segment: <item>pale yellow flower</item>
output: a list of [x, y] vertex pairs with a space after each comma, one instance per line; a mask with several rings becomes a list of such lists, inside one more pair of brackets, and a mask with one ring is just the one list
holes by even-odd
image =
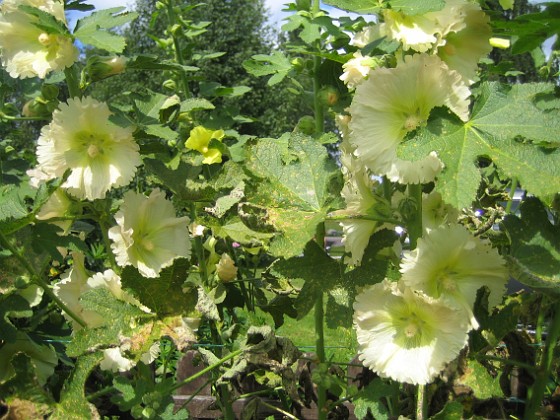
[[109, 229], [109, 237], [113, 242], [111, 247], [116, 257], [117, 264], [121, 266], [132, 265], [145, 277], [158, 277], [161, 270], [171, 265], [176, 258], [189, 258], [191, 246], [187, 227], [189, 223], [188, 217], [177, 218], [172, 203], [165, 198], [165, 194], [158, 189], [154, 189], [149, 197], [129, 190], [124, 197], [124, 202], [115, 216], [118, 225]]
[[64, 34], [48, 33], [34, 25], [39, 21], [37, 17], [21, 11], [18, 7], [22, 5], [32, 6], [52, 15], [63, 24], [66, 25], [63, 2], [52, 0], [5, 0], [1, 7], [0, 22], [0, 47], [2, 62], [10, 76], [16, 78], [23, 78], [36, 77], [45, 78], [48, 73], [55, 70], [61, 70], [72, 65], [78, 58], [79, 51], [73, 44], [70, 34]]
[[447, 63], [450, 69], [455, 70], [463, 77], [466, 83], [472, 84], [476, 76], [477, 64], [479, 60], [490, 52], [489, 39], [492, 33], [489, 23], [489, 19], [477, 3], [466, 0], [446, 0], [443, 10], [416, 15], [405, 15], [404, 13], [388, 9], [383, 12], [385, 22], [380, 25], [380, 32], [402, 43], [404, 50], [411, 50], [419, 52], [427, 52], [433, 49]]
[[234, 260], [227, 253], [223, 253], [216, 267], [216, 272], [220, 280], [224, 282], [228, 282], [234, 280], [237, 276], [238, 269], [235, 264]]
[[390, 180], [405, 183], [423, 183], [433, 181], [443, 166], [435, 151], [417, 161], [408, 161], [397, 157], [397, 147], [407, 134], [426, 124], [431, 111], [434, 107], [446, 106], [464, 121], [468, 119], [468, 109], [470, 92], [458, 73], [449, 69], [437, 56], [419, 54], [407, 57], [394, 68], [377, 68], [370, 73], [368, 78], [357, 87], [350, 109], [352, 118], [349, 124], [350, 130], [350, 142], [356, 147], [355, 154], [375, 175], [387, 175]]
[[109, 189], [126, 185], [132, 180], [137, 168], [141, 163], [139, 148], [132, 136], [132, 128], [122, 128], [108, 121], [111, 113], [107, 105], [87, 96], [83, 99], [73, 98], [69, 99], [67, 104], [61, 104], [53, 114], [53, 121], [42, 129], [37, 148], [38, 170], [53, 179], [62, 177], [66, 170], [70, 169], [70, 175], [62, 186], [73, 196], [90, 200], [104, 198]]
[[[48, 220], [48, 219], [64, 217], [70, 214], [72, 207], [72, 201], [60, 187], [51, 195], [47, 201], [41, 208], [35, 217], [39, 220]], [[72, 224], [72, 219], [67, 221], [56, 221], [52, 223], [57, 226], [58, 226], [63, 230], [63, 234], [67, 234]]]
[[214, 130], [208, 129], [202, 126], [198, 126], [190, 131], [190, 136], [185, 143], [185, 147], [188, 149], [196, 150], [204, 156], [202, 163], [207, 164], [219, 163], [222, 162], [222, 154], [220, 150], [210, 147], [210, 141], [213, 139], [220, 141], [224, 138], [225, 134], [223, 130]]
[[353, 58], [344, 63], [342, 67], [344, 71], [342, 75], [338, 78], [347, 85], [349, 89], [353, 89], [364, 80], [375, 65], [374, 59], [372, 57], [362, 56], [361, 52], [359, 50], [353, 54]]
[[494, 307], [501, 302], [508, 277], [508, 273], [503, 260], [496, 250], [491, 247], [490, 243], [472, 235], [466, 228], [460, 225], [441, 226], [431, 231], [418, 240], [417, 248], [403, 258], [401, 265], [402, 281], [406, 286], [419, 290], [436, 299], [443, 299], [447, 304], [466, 309], [470, 315], [471, 328], [477, 328], [478, 324], [472, 312], [478, 289], [485, 286], [490, 290], [489, 306]]
[[357, 340], [359, 344], [359, 357], [363, 364], [383, 377], [388, 377], [396, 381], [414, 384], [426, 384], [433, 380], [444, 368], [446, 364], [454, 360], [468, 341], [468, 318], [462, 310], [450, 307], [423, 294], [408, 289], [400, 290], [397, 283], [385, 281], [369, 287], [358, 295], [354, 304], [354, 327], [357, 333]]

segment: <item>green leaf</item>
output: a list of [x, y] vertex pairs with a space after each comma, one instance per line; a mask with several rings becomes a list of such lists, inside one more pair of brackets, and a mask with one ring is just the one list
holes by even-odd
[[0, 221], [3, 222], [10, 219], [16, 219], [26, 217], [28, 213], [26, 205], [24, 204], [22, 195], [20, 189], [13, 185], [4, 185], [0, 187]]
[[80, 301], [85, 311], [93, 311], [101, 315], [105, 322], [102, 326], [95, 328], [84, 328], [76, 331], [72, 341], [67, 348], [67, 355], [71, 357], [76, 357], [86, 353], [91, 352], [96, 349], [120, 344], [120, 337], [125, 336], [131, 337], [141, 326], [141, 321], [154, 316], [146, 313], [137, 307], [118, 299], [107, 288], [95, 288], [86, 292], [81, 295]]
[[347, 11], [362, 14], [373, 14], [378, 12], [383, 6], [383, 0], [323, 0], [324, 3]]
[[182, 288], [187, 276], [190, 265], [188, 259], [178, 259], [174, 261], [173, 265], [162, 270], [158, 278], [148, 279], [143, 277], [133, 266], [127, 266], [123, 271], [121, 277], [123, 288], [129, 289], [138, 300], [157, 314], [159, 318], [179, 314], [186, 314], [193, 310], [197, 300], [197, 296], [196, 292], [183, 293]]
[[209, 110], [215, 108], [213, 104], [209, 101], [203, 98], [190, 98], [181, 102], [180, 112], [190, 112], [196, 110]]
[[463, 376], [456, 381], [460, 384], [465, 385], [471, 388], [476, 398], [481, 399], [489, 399], [495, 397], [502, 397], [504, 396], [499, 383], [500, 375], [492, 377], [485, 367], [478, 362], [473, 360], [469, 360]]
[[348, 328], [348, 329], [352, 328], [353, 318], [353, 311], [354, 293], [352, 293], [348, 290], [341, 287], [332, 289], [328, 292], [328, 296], [325, 317], [327, 326], [332, 329], [335, 329], [339, 327]]
[[19, 318], [31, 317], [33, 314], [28, 302], [24, 298], [17, 294], [12, 294], [8, 295], [4, 295], [0, 296], [0, 340], [11, 343], [16, 341], [18, 332], [17, 328], [13, 325], [9, 319], [9, 316], [16, 316]]
[[295, 304], [298, 314], [298, 319], [302, 319], [311, 309], [320, 295], [334, 287], [342, 275], [341, 265], [329, 256], [314, 242], [309, 242], [305, 249], [303, 257], [295, 257], [284, 260], [278, 260], [271, 265], [267, 272], [275, 277], [298, 281], [304, 281], [304, 284], [296, 300]]
[[200, 70], [198, 67], [181, 65], [170, 60], [163, 60], [154, 55], [137, 55], [129, 58], [126, 64], [126, 69], [143, 70], [169, 70], [174, 71], [195, 72]]
[[57, 404], [51, 419], [58, 419], [63, 420], [73, 418], [92, 418], [97, 411], [93, 405], [89, 403], [85, 395], [84, 388], [87, 380], [92, 371], [103, 359], [103, 355], [100, 351], [80, 356], [75, 362], [75, 366], [70, 375], [65, 382], [62, 390], [59, 404]]
[[519, 209], [521, 216], [507, 215], [503, 222], [505, 228], [511, 241], [510, 255], [508, 257], [510, 271], [513, 277], [525, 284], [532, 287], [543, 288], [560, 292], [560, 228], [551, 224], [546, 208], [538, 199], [531, 197], [523, 201]]
[[79, 20], [74, 31], [74, 36], [82, 42], [107, 51], [117, 53], [121, 53], [125, 47], [125, 38], [111, 33], [105, 30], [125, 24], [135, 19], [138, 15], [136, 12], [128, 12], [120, 13], [126, 8], [122, 7], [116, 7], [95, 12], [90, 15]]
[[430, 417], [430, 420], [440, 420], [459, 419], [463, 418], [463, 406], [460, 402], [456, 401], [449, 401], [441, 411]]
[[33, 25], [41, 29], [49, 34], [54, 34], [69, 35], [69, 31], [64, 23], [56, 19], [56, 17], [50, 13], [44, 11], [34, 7], [25, 5], [20, 5], [19, 9], [30, 15], [37, 17], [37, 20], [32, 22]]
[[[44, 384], [39, 381], [32, 357], [23, 352], [14, 355], [10, 362], [15, 374], [12, 378], [5, 383], [0, 384], [0, 395], [5, 396], [16, 396], [21, 399], [25, 400], [29, 400], [37, 404], [42, 404], [50, 406], [54, 403], [51, 393], [45, 391]], [[41, 415], [39, 418], [43, 418]]]
[[165, 95], [154, 93], [150, 95], [137, 95], [134, 101], [134, 104], [136, 112], [136, 122], [140, 128], [150, 135], [170, 141], [178, 139], [178, 133], [172, 130], [168, 127], [162, 124], [160, 111], [168, 104], [169, 97]]
[[390, 0], [391, 8], [402, 12], [407, 15], [418, 15], [436, 11], [442, 10], [445, 5], [445, 0]]
[[31, 233], [33, 236], [32, 248], [39, 253], [43, 251], [47, 252], [54, 260], [61, 262], [64, 260], [64, 255], [61, 254], [60, 247], [67, 248], [74, 251], [79, 251], [85, 253], [89, 251], [87, 245], [77, 237], [72, 235], [59, 235], [62, 230], [60, 227], [52, 224], [42, 223], [31, 226]]
[[255, 177], [261, 178], [252, 193], [246, 190], [248, 201], [266, 208], [268, 222], [275, 227], [278, 232], [271, 244], [270, 252], [275, 256], [290, 257], [301, 254], [305, 245], [314, 235], [316, 226], [325, 219], [327, 213], [339, 196], [340, 180], [340, 170], [330, 158], [325, 148], [315, 140], [300, 133], [292, 133], [279, 139], [260, 139], [248, 149], [247, 167]]
[[[484, 83], [480, 89], [480, 96], [475, 103], [470, 121], [464, 124], [454, 117], [441, 115], [435, 117], [412, 139], [402, 143], [399, 147], [399, 156], [409, 160], [416, 160], [426, 156], [435, 150], [445, 166], [436, 183], [436, 190], [441, 193], [443, 200], [457, 208], [469, 207], [475, 196], [480, 183], [481, 175], [476, 165], [477, 159], [483, 157], [491, 159], [504, 177], [517, 177], [523, 188], [547, 202], [551, 201], [555, 193], [560, 191], [560, 165], [558, 164], [560, 155], [560, 139], [558, 135], [560, 128], [560, 113], [558, 109], [543, 113], [534, 103], [535, 96], [552, 92], [554, 85], [537, 83], [512, 85], [509, 90], [496, 83]], [[542, 144], [555, 145], [555, 148], [541, 148]]]
[[388, 410], [385, 405], [381, 402], [381, 398], [389, 396], [393, 394], [393, 387], [384, 382], [381, 378], [377, 377], [364, 388], [362, 389], [354, 396], [353, 401], [355, 409], [354, 412], [357, 418], [361, 420], [366, 418], [368, 411], [371, 413], [376, 420], [387, 420], [390, 418]]
[[269, 55], [253, 55], [251, 59], [243, 62], [243, 66], [247, 72], [257, 77], [269, 75], [274, 75], [268, 82], [268, 85], [271, 86], [280, 82], [286, 77], [292, 68], [292, 66], [288, 58], [280, 51], [276, 51]]
[[248, 227], [243, 222], [234, 220], [227, 223], [226, 225], [213, 227], [212, 230], [214, 235], [223, 238], [229, 238], [233, 241], [248, 245], [255, 244], [255, 242], [260, 243], [269, 239], [273, 236], [273, 234], [254, 231]]

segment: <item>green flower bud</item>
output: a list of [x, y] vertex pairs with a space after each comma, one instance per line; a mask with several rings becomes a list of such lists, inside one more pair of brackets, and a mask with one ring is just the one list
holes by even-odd
[[117, 56], [110, 57], [108, 56], [95, 56], [88, 59], [88, 61], [85, 70], [89, 82], [94, 82], [125, 72], [127, 59], [125, 57]]
[[301, 117], [296, 126], [294, 130], [296, 132], [301, 132], [307, 135], [311, 135], [315, 133], [315, 122], [314, 117], [310, 116], [305, 116]]

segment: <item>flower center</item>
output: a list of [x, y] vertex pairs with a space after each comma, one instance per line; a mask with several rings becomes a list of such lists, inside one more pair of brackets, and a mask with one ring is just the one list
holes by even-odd
[[404, 129], [408, 132], [410, 132], [414, 130], [422, 123], [422, 119], [416, 114], [410, 114], [412, 115], [408, 115], [405, 121], [404, 125]]
[[99, 148], [94, 144], [90, 144], [87, 150], [88, 155], [93, 159], [94, 158], [98, 156], [100, 152]]
[[92, 132], [81, 132], [76, 134], [75, 140], [83, 149], [87, 154], [90, 159], [95, 159], [104, 154], [106, 151], [107, 140], [105, 136], [91, 133]]
[[143, 239], [142, 242], [142, 246], [143, 246], [145, 250], [149, 251], [153, 251], [155, 247], [153, 243], [153, 242], [148, 239]]
[[404, 329], [404, 333], [407, 338], [411, 338], [418, 334], [419, 332], [419, 328], [416, 322], [410, 322]]
[[46, 33], [41, 33], [38, 37], [38, 42], [42, 45], [46, 47], [48, 47], [51, 43], [54, 37]]

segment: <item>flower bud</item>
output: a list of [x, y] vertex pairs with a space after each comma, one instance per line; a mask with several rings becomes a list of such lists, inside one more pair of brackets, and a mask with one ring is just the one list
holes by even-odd
[[110, 57], [106, 56], [94, 56], [89, 59], [85, 69], [89, 82], [94, 82], [125, 72], [127, 59], [125, 57], [117, 56]]
[[232, 258], [226, 253], [223, 253], [217, 265], [216, 270], [219, 278], [224, 282], [228, 282], [236, 278], [238, 270]]
[[497, 37], [493, 37], [489, 39], [489, 44], [493, 47], [502, 49], [506, 49], [510, 47], [511, 43], [509, 39], [501, 38]]

